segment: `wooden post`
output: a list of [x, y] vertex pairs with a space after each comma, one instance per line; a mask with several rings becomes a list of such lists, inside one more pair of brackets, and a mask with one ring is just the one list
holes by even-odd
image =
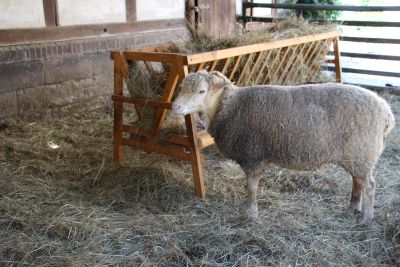
[[[161, 97], [161, 101], [170, 102], [172, 98], [174, 92], [179, 78], [179, 66], [176, 61], [172, 66], [165, 86]], [[147, 140], [147, 144], [149, 148], [153, 148], [157, 140], [157, 137], [160, 131], [160, 128], [165, 118], [166, 113], [166, 109], [162, 108], [157, 108], [154, 117], [152, 126], [150, 130], [149, 139]]]
[[336, 77], [336, 81], [337, 83], [341, 83], [342, 81], [342, 72], [340, 60], [340, 56], [339, 41], [339, 37], [335, 37], [333, 41], [333, 46], [334, 60]]
[[201, 159], [200, 151], [197, 138], [197, 131], [195, 119], [193, 114], [189, 114], [185, 116], [185, 120], [188, 138], [189, 138], [190, 148], [189, 146], [191, 157], [192, 167], [192, 171], [194, 182], [196, 196], [200, 198], [205, 198], [205, 191]]
[[[114, 156], [114, 161], [120, 161], [122, 157], [122, 147], [121, 143], [123, 127], [123, 102], [114, 101], [114, 130], [113, 134]], [[114, 95], [119, 96], [123, 96], [123, 79], [121, 67], [122, 67], [121, 57], [120, 53], [115, 53], [114, 56]]]
[[[202, 167], [202, 163], [200, 151], [200, 147], [198, 141], [198, 136], [196, 122], [193, 114], [185, 115], [185, 121], [190, 147], [189, 146], [191, 156], [192, 170], [193, 178], [195, 189], [195, 193], [197, 197], [202, 199], [205, 198], [205, 190], [203, 174]], [[188, 66], [181, 61], [180, 60], [178, 64], [180, 69], [179, 78], [179, 83], [187, 76], [189, 71]]]

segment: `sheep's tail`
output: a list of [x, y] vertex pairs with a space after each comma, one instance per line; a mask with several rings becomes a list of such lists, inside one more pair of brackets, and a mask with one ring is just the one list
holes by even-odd
[[395, 124], [395, 119], [394, 115], [391, 110], [388, 104], [387, 107], [387, 115], [385, 119], [385, 125], [384, 134], [386, 135], [394, 128]]

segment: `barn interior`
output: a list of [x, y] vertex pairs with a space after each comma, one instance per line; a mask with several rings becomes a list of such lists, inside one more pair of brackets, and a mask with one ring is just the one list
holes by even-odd
[[[124, 80], [122, 70], [116, 70], [115, 53], [126, 55], [135, 51], [139, 53], [169, 46], [173, 53], [191, 55], [237, 47], [304, 37], [332, 31], [332, 25], [316, 25], [304, 20], [241, 23], [243, 16], [237, 1], [187, 0], [147, 1], [141, 0], [87, 1], [67, 0], [5, 0], [0, 3], [0, 265], [7, 266], [290, 266], [298, 265], [327, 266], [396, 266], [400, 264], [400, 126], [396, 126], [385, 141], [386, 147], [374, 172], [376, 179], [375, 219], [367, 225], [358, 225], [355, 220], [344, 215], [349, 199], [352, 183], [350, 175], [339, 166], [330, 165], [311, 172], [302, 172], [273, 167], [261, 181], [258, 198], [259, 219], [253, 220], [241, 216], [241, 204], [247, 195], [245, 174], [235, 162], [223, 158], [211, 141], [204, 147], [196, 160], [201, 163], [203, 188], [199, 191], [192, 162], [130, 145], [121, 145], [116, 153], [115, 113], [119, 102], [115, 100], [115, 90], [119, 85], [124, 97], [137, 97], [129, 90], [140, 84], [149, 84], [149, 80]], [[321, 53], [329, 61], [329, 67], [316, 69], [312, 80], [301, 78], [290, 83], [338, 81], [333, 40], [328, 46], [320, 45]], [[241, 67], [251, 57], [234, 55], [228, 65], [227, 60], [200, 62], [187, 67], [188, 72], [203, 68], [231, 71], [233, 78], [239, 79]], [[396, 86], [370, 87], [388, 101], [398, 122], [400, 115], [400, 91]], [[162, 86], [155, 102], [160, 100], [171, 69], [161, 63], [141, 66], [146, 71], [157, 71], [156, 82]], [[285, 62], [300, 64], [298, 53], [307, 54], [318, 47], [301, 44], [290, 50], [279, 50]], [[128, 100], [120, 111], [126, 124], [136, 122], [141, 118], [137, 108]], [[187, 41], [191, 31], [205, 33], [204, 40], [194, 39], [195, 44]], [[246, 33], [253, 33], [251, 42], [245, 44], [238, 41]], [[143, 138], [138, 132], [128, 132], [123, 135], [128, 139]], [[269, 7], [266, 17], [271, 18], [282, 14]], [[297, 73], [297, 69], [279, 65], [282, 71]], [[260, 52], [254, 52], [252, 59], [264, 62]], [[260, 74], [257, 80], [273, 82]], [[201, 42], [199, 50], [187, 51]], [[153, 109], [149, 114], [151, 122], [156, 113]], [[183, 78], [177, 75], [175, 87]], [[272, 51], [268, 58], [278, 58]], [[254, 72], [265, 68], [262, 63]], [[129, 62], [128, 70], [135, 71]], [[275, 83], [286, 80], [278, 78]]]

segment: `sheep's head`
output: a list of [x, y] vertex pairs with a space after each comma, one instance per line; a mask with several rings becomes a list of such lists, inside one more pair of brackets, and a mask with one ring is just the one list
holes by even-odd
[[185, 77], [180, 86], [182, 90], [174, 102], [172, 108], [173, 112], [177, 115], [185, 115], [190, 113], [201, 112], [208, 113], [209, 110], [214, 108], [218, 100], [219, 94], [226, 85], [232, 82], [221, 73], [216, 71], [209, 73], [205, 70], [202, 70], [195, 73], [190, 73]]

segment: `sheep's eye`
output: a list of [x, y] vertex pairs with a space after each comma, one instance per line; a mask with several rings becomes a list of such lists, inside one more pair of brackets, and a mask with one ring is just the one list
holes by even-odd
[[200, 92], [199, 90], [199, 94], [204, 94], [205, 92], [205, 90], [201, 90]]

